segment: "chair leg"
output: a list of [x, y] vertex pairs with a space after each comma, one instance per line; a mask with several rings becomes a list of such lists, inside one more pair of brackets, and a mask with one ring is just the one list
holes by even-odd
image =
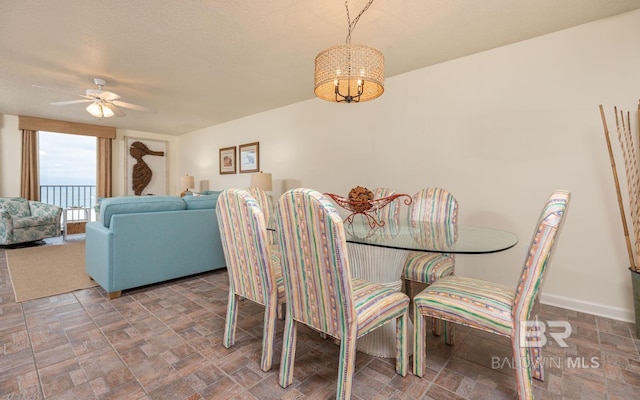
[[223, 343], [224, 347], [229, 348], [234, 344], [235, 340], [236, 326], [237, 322], [238, 302], [238, 298], [230, 287], [229, 293], [227, 311], [225, 323], [225, 328], [224, 332]]
[[414, 286], [414, 282], [411, 280], [405, 278], [405, 281], [406, 293], [410, 300], [411, 301], [413, 301]]
[[536, 324], [527, 328], [531, 331], [527, 332], [528, 337], [533, 337], [536, 345], [528, 348], [529, 357], [531, 369], [531, 376], [537, 380], [544, 381], [544, 366], [542, 360], [542, 345], [541, 347], [542, 340], [540, 326], [537, 314], [535, 318]]
[[448, 321], [444, 320], [444, 328], [445, 342], [447, 345], [451, 345], [451, 346], [455, 344], [455, 323]]
[[396, 373], [404, 377], [407, 375], [408, 360], [408, 344], [407, 327], [409, 323], [409, 316], [407, 311], [403, 315], [396, 319]]
[[278, 308], [277, 300], [274, 300], [275, 305], [270, 305], [269, 303], [265, 306], [265, 310], [263, 326], [261, 369], [266, 372], [271, 369], [273, 356], [273, 348], [275, 336], [275, 328]]
[[542, 349], [539, 347], [533, 347], [529, 349], [529, 358], [531, 361], [531, 377], [539, 381], [544, 381], [545, 377], [544, 367], [542, 359], [542, 353], [541, 355]]
[[421, 314], [419, 306], [414, 303], [414, 333], [413, 356], [413, 374], [421, 378], [424, 374], [423, 367], [423, 362], [426, 357], [425, 317]]
[[436, 336], [441, 336], [442, 332], [442, 320], [435, 318], [431, 318], [432, 322], [432, 333]]
[[516, 380], [518, 396], [519, 400], [526, 400], [533, 399], [532, 386], [530, 371], [531, 360], [529, 358], [529, 353], [528, 348], [522, 346], [519, 340], [512, 340], [512, 344], [514, 359], [514, 364], [516, 375]]
[[281, 303], [277, 308], [277, 317], [279, 320], [283, 320], [285, 319], [286, 307], [286, 303]]
[[350, 399], [351, 396], [353, 377], [355, 369], [356, 347], [356, 329], [352, 329], [352, 332], [346, 332], [342, 337], [340, 349], [340, 359], [338, 373], [337, 392], [336, 399]]
[[283, 335], [283, 343], [279, 376], [279, 384], [284, 388], [288, 387], [292, 382], [293, 378], [294, 361], [295, 357], [297, 336], [297, 324], [288, 310], [285, 319], [285, 325]]

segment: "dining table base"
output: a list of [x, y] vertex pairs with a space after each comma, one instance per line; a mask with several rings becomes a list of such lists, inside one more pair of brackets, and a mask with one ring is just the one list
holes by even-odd
[[[368, 280], [400, 291], [402, 286], [402, 273], [409, 250], [405, 250], [381, 247], [348, 242], [347, 246], [352, 277]], [[357, 339], [357, 350], [377, 357], [396, 358], [396, 324], [394, 320]], [[410, 320], [407, 329], [407, 349], [410, 355], [413, 347], [413, 325]]]

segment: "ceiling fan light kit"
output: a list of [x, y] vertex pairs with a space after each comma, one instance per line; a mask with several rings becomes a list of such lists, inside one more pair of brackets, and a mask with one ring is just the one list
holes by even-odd
[[96, 101], [92, 103], [86, 107], [86, 111], [93, 116], [97, 118], [108, 118], [114, 116], [115, 114], [111, 109]]
[[368, 46], [351, 44], [351, 34], [361, 16], [374, 1], [370, 0], [352, 22], [349, 15], [348, 1], [345, 2], [348, 26], [348, 32], [345, 44], [331, 47], [320, 52], [315, 59], [314, 92], [317, 97], [327, 101], [339, 103], [363, 102], [377, 98], [384, 93], [384, 55], [378, 50]]

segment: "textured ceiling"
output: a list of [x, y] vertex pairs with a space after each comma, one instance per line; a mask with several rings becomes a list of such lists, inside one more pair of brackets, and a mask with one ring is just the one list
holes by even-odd
[[[0, 0], [0, 113], [32, 116], [105, 125], [128, 129], [176, 135], [312, 98], [314, 60], [317, 53], [327, 47], [344, 43], [348, 30], [343, 0], [286, 0], [252, 1], [209, 0], [191, 1], [159, 0], [61, 0]], [[376, 0], [362, 17], [352, 35], [352, 42], [376, 47], [384, 53], [387, 77], [640, 8], [640, 0]], [[54, 106], [49, 102], [81, 99], [73, 95], [94, 87], [93, 77], [107, 79], [106, 89], [119, 94], [123, 101], [156, 109], [154, 113], [125, 110], [126, 116], [97, 120], [84, 111], [85, 104]], [[353, 19], [368, 0], [350, 0], [349, 7]], [[32, 85], [44, 86], [55, 90], [37, 88]]]

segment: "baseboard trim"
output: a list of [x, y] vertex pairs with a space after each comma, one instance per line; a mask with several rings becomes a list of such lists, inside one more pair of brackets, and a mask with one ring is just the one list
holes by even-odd
[[635, 321], [635, 315], [633, 310], [611, 307], [589, 302], [581, 301], [566, 297], [543, 293], [540, 300], [543, 304], [565, 308], [575, 311], [582, 312], [604, 317], [622, 321], [634, 323]]

